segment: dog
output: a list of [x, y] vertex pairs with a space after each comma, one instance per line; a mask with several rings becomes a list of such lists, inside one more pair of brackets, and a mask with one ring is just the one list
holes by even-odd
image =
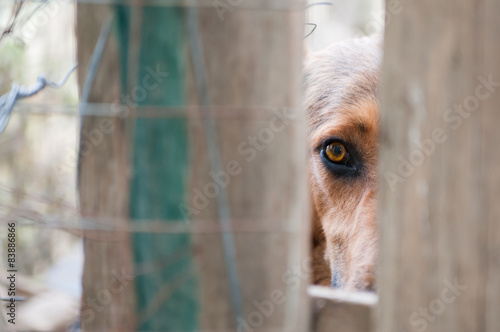
[[308, 121], [308, 135], [309, 153], [308, 162], [312, 207], [312, 242], [313, 284], [326, 285], [349, 291], [371, 291], [375, 289], [375, 275], [378, 241], [376, 214], [377, 164], [379, 117], [379, 106], [378, 97], [381, 73], [380, 69], [382, 57], [382, 37], [366, 37], [336, 44], [310, 56], [305, 66], [305, 105]]

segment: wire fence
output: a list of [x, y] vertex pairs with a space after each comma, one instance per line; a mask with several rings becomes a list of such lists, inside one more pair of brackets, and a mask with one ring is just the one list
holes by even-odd
[[[225, 183], [222, 176], [205, 177], [196, 173], [191, 181], [204, 185], [194, 196], [210, 203], [200, 207], [193, 202], [187, 202], [185, 219], [154, 218], [104, 217], [81, 212], [81, 207], [51, 193], [44, 195], [34, 194], [23, 185], [13, 188], [8, 185], [0, 185], [0, 195], [10, 198], [0, 205], [0, 220], [17, 219], [22, 226], [34, 226], [38, 229], [61, 230], [73, 235], [104, 244], [120, 243], [124, 235], [163, 235], [200, 235], [208, 239], [216, 235], [221, 237], [221, 257], [226, 275], [219, 278], [229, 281], [227, 294], [230, 301], [232, 325], [240, 327], [248, 309], [248, 277], [240, 272], [246, 269], [243, 255], [237, 256], [236, 237], [242, 250], [242, 234], [259, 243], [261, 238], [278, 239], [284, 243], [293, 238], [300, 230], [299, 216], [300, 205], [292, 206], [279, 202], [291, 196], [289, 191], [267, 204], [257, 196], [252, 213], [241, 215], [242, 205], [230, 210], [233, 191], [232, 187], [239, 175], [228, 170], [227, 163], [234, 161], [257, 180], [263, 179], [258, 162], [279, 150], [278, 146], [288, 146], [287, 134], [295, 135], [304, 124], [304, 118], [290, 116], [300, 111], [295, 104], [277, 106], [261, 105], [219, 105], [210, 103], [208, 96], [207, 69], [204, 64], [202, 42], [198, 33], [199, 11], [206, 9], [219, 10], [221, 21], [238, 9], [251, 12], [305, 10], [302, 1], [246, 1], [106, 0], [59, 1], [61, 2], [106, 5], [127, 5], [136, 8], [152, 6], [180, 6], [187, 9], [187, 34], [192, 52], [191, 62], [195, 76], [195, 90], [199, 98], [199, 105], [167, 106], [149, 105], [140, 98], [140, 88], [132, 85], [130, 103], [124, 102], [123, 97], [111, 103], [92, 103], [90, 97], [107, 42], [111, 39], [111, 31], [117, 17], [111, 16], [105, 21], [88, 67], [78, 69], [86, 72], [79, 104], [60, 103], [54, 104], [20, 101], [48, 87], [61, 88], [76, 67], [71, 68], [61, 81], [56, 83], [41, 76], [35, 85], [25, 88], [16, 83], [8, 94], [0, 97], [0, 133], [5, 129], [11, 116], [39, 115], [43, 116], [56, 115], [73, 116], [81, 121], [95, 117], [137, 121], [141, 119], [184, 119], [202, 135], [188, 143], [199, 149], [200, 144], [204, 145], [204, 156], [192, 156], [205, 165], [205, 173], [228, 176], [230, 184]], [[198, 272], [187, 268], [173, 279], [167, 288], [162, 288], [138, 314], [140, 322], [144, 322], [158, 311], [162, 303]], [[199, 245], [189, 245], [160, 259], [137, 263], [132, 272], [134, 276], [153, 274], [186, 258], [197, 253]], [[80, 135], [81, 141], [97, 147], [117, 132], [105, 137], [107, 130]], [[228, 147], [218, 134], [231, 126], [244, 129], [240, 134], [241, 142], [232, 142]], [[278, 312], [284, 312], [286, 324], [291, 324], [293, 315], [301, 304], [292, 298]], [[69, 160], [72, 175], [76, 176], [84, 145]], [[283, 254], [285, 265], [294, 263], [300, 249], [296, 249]], [[291, 172], [290, 164], [287, 170], [270, 169], [265, 171], [280, 173]], [[84, 302], [81, 313], [93, 310], [90, 304]], [[242, 145], [247, 154], [228, 150]], [[162, 189], [160, 184], [152, 184], [151, 193]], [[131, 76], [139, 73], [138, 63], [130, 63], [131, 67], [137, 69]], [[133, 146], [127, 153], [134, 154], [138, 148]], [[214, 195], [207, 188], [216, 188], [218, 192]], [[200, 210], [202, 215], [192, 215], [193, 210]], [[56, 172], [63, 172], [64, 167], [56, 166]], [[159, 75], [152, 63], [150, 70]], [[245, 129], [241, 123], [253, 123]], [[290, 285], [285, 283], [286, 292], [290, 292]], [[279, 182], [280, 186], [287, 187], [287, 183]], [[31, 210], [26, 205], [38, 206]], [[254, 250], [264, 250], [265, 245]], [[159, 249], [164, 245], [155, 243]], [[237, 156], [228, 161], [228, 156]], [[75, 143], [72, 150], [79, 148]], [[50, 210], [51, 214], [40, 212]], [[285, 244], [279, 250], [285, 250]], [[280, 239], [283, 235], [287, 240]]]

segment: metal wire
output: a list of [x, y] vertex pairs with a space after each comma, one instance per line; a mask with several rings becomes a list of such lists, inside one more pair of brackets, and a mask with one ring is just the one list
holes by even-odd
[[[19, 102], [14, 106], [14, 113], [25, 115], [56, 115], [75, 116], [80, 112], [79, 116], [125, 117], [130, 118], [187, 118], [193, 120], [201, 120], [205, 118], [205, 114], [200, 111], [200, 106], [196, 105], [176, 106], [140, 105], [128, 106], [117, 102], [115, 103], [95, 103], [67, 104], [46, 104]], [[290, 107], [279, 109], [275, 107], [257, 106], [244, 106], [210, 105], [211, 117], [218, 120], [269, 121], [285, 109], [287, 113], [296, 113], [300, 111]], [[301, 118], [293, 120], [298, 123], [305, 120]]]
[[[171, 7], [175, 6], [180, 7], [215, 8], [219, 6], [215, 0], [198, 0], [194, 1], [178, 0], [139, 0], [141, 1], [133, 0], [65, 0], [68, 2], [72, 2], [89, 4], [110, 5], [145, 6], [143, 7], [152, 6], [164, 6]], [[245, 9], [272, 10], [303, 10], [304, 8], [302, 0], [275, 0], [271, 1], [265, 0], [253, 0], [251, 1], [243, 1], [234, 4], [222, 1], [225, 9], [228, 6], [232, 8]]]
[[93, 84], [97, 73], [98, 66], [101, 60], [107, 41], [108, 40], [114, 19], [114, 14], [110, 14], [107, 20], [104, 24], [102, 28], [97, 42], [91, 57], [82, 90], [80, 108], [80, 114], [83, 114], [85, 105], [88, 102]]
[[58, 89], [66, 83], [69, 77], [73, 73], [79, 64], [74, 64], [59, 83], [56, 83], [47, 79], [44, 75], [40, 75], [37, 79], [36, 83], [30, 87], [23, 87], [15, 82], [12, 85], [11, 91], [0, 97], [0, 134], [4, 131], [9, 121], [16, 102], [20, 99], [31, 97], [39, 92], [48, 86]]
[[[217, 136], [214, 119], [211, 115], [205, 66], [204, 67], [202, 43], [200, 39], [198, 22], [199, 16], [198, 8], [195, 7], [187, 9], [187, 16], [189, 40], [199, 98], [201, 102], [201, 109], [205, 116], [204, 124], [210, 165], [213, 173], [218, 174], [222, 169], [220, 154], [217, 143]], [[236, 263], [236, 259], [234, 241], [231, 223], [231, 218], [226, 190], [222, 185], [220, 194], [217, 197], [218, 212], [221, 226], [223, 231], [222, 235], [227, 269], [230, 283], [231, 295], [232, 302], [235, 315], [236, 325], [238, 327], [238, 318], [243, 317], [242, 301], [241, 297], [239, 280]]]

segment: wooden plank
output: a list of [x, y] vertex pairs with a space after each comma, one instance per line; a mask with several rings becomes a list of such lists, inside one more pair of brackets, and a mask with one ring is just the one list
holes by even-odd
[[[81, 318], [81, 324], [83, 331], [105, 330], [110, 331], [135, 331], [135, 291], [133, 281], [134, 271], [130, 240], [127, 232], [83, 230], [85, 240], [84, 247], [85, 253]], [[78, 181], [79, 187], [80, 210], [82, 219], [103, 218], [117, 218], [119, 225], [125, 227], [128, 223], [128, 187], [129, 179], [128, 152], [128, 136], [127, 121], [116, 117], [87, 116], [82, 119], [81, 128]], [[77, 56], [79, 64], [78, 80], [81, 91], [90, 60], [103, 25], [115, 10], [107, 6], [98, 6], [77, 4]], [[121, 85], [119, 48], [114, 38], [109, 38], [104, 53], [100, 62], [88, 101], [95, 103], [112, 103], [120, 100]], [[94, 223], [81, 223], [85, 225], [99, 226]]]
[[[116, 225], [120, 230], [137, 229], [146, 221], [173, 226], [208, 221], [229, 220], [229, 229], [222, 225], [213, 231], [194, 234], [168, 231], [169, 227], [133, 234], [133, 243], [136, 266], [137, 315], [131, 315], [131, 325], [141, 330], [184, 331], [204, 330], [231, 331], [306, 331], [309, 320], [306, 287], [309, 282], [308, 250], [309, 212], [305, 165], [305, 126], [301, 97], [301, 77], [303, 26], [303, 9], [275, 11], [257, 10], [235, 10], [221, 20], [216, 8], [203, 8], [194, 17], [198, 26], [195, 30], [202, 45], [202, 52], [194, 50], [192, 22], [185, 19], [191, 9], [146, 7], [141, 9], [142, 23], [141, 33], [131, 30], [130, 13], [122, 8], [118, 13], [120, 54], [113, 54], [113, 63], [103, 61], [111, 69], [103, 71], [112, 77], [109, 86], [96, 83], [101, 90], [114, 89], [112, 94], [93, 98], [93, 102], [108, 102], [125, 87], [134, 88], [156, 69], [169, 74], [138, 103], [137, 114], [145, 107], [156, 106], [158, 112], [165, 111], [166, 118], [134, 118], [133, 135], [123, 126], [122, 140], [113, 146], [120, 149], [119, 165], [131, 156], [132, 170], [125, 167], [122, 180], [132, 176], [130, 210], [126, 206], [128, 188], [124, 180], [117, 203], [126, 210], [94, 212], [102, 205], [103, 193], [112, 191], [106, 185], [118, 175], [105, 173], [110, 178], [97, 184], [97, 166], [83, 159], [81, 182], [85, 181], [82, 201], [89, 217], [118, 217], [113, 222], [126, 223], [129, 210], [133, 225]], [[92, 244], [86, 251], [86, 294], [93, 289], [90, 281], [101, 283], [103, 262], [110, 263], [116, 257], [129, 259], [128, 237], [122, 237], [112, 246]], [[199, 105], [212, 109], [214, 135], [205, 135], [211, 129], [206, 114], [188, 121], [182, 115], [169, 117], [169, 107], [182, 108], [188, 105], [201, 111]], [[221, 196], [224, 191], [228, 201], [221, 204], [220, 197], [211, 196], [207, 205], [199, 209], [193, 202], [197, 188], [204, 191], [207, 184], [218, 187]], [[216, 158], [227, 172], [232, 172], [228, 183], [221, 185], [211, 172], [218, 173], [209, 159], [209, 139], [217, 148]], [[125, 330], [106, 316], [93, 325], [84, 325], [84, 329]], [[117, 152], [107, 148], [108, 155], [95, 155], [102, 164]], [[204, 72], [208, 90], [203, 92], [198, 81]], [[204, 65], [203, 71], [195, 63], [200, 54]], [[128, 152], [127, 141], [132, 138], [134, 152]], [[132, 60], [139, 52], [139, 66]], [[258, 140], [258, 146], [253, 146], [251, 136]], [[218, 109], [232, 116], [219, 116]], [[255, 111], [256, 116], [238, 116]], [[225, 207], [229, 213], [224, 217], [221, 209]], [[122, 31], [131, 31], [132, 38]], [[118, 306], [117, 301], [106, 308]], [[91, 261], [99, 265], [92, 269]]]
[[373, 331], [373, 317], [378, 298], [376, 294], [367, 292], [349, 293], [326, 287], [318, 286], [309, 286], [308, 293], [312, 300], [312, 332], [368, 332]]
[[[216, 185], [220, 196], [225, 191], [234, 233], [233, 237], [235, 261], [227, 260], [228, 249], [223, 234], [195, 234], [193, 239], [197, 252], [196, 258], [200, 271], [200, 329], [210, 331], [306, 331], [309, 318], [305, 290], [309, 282], [308, 267], [309, 242], [307, 237], [309, 213], [305, 165], [305, 123], [301, 103], [301, 65], [303, 30], [303, 10], [277, 11], [239, 9], [229, 13], [221, 20], [216, 10], [203, 8], [199, 12], [198, 21], [206, 83], [209, 110], [214, 118], [215, 136], [206, 135], [208, 125], [199, 119], [193, 119], [189, 122], [192, 147], [192, 169], [189, 196], [187, 201], [190, 223], [194, 225], [221, 218], [218, 197], [209, 193]], [[192, 70], [190, 104], [204, 104], [198, 87], [200, 73]], [[234, 306], [234, 291], [231, 287], [230, 268], [236, 268], [242, 305], [240, 314]], [[212, 169], [208, 139], [215, 139], [224, 176]], [[248, 225], [257, 225], [252, 232], [240, 232], [238, 225], [244, 226], [242, 220]], [[225, 110], [237, 115], [231, 118], [220, 116]], [[192, 47], [190, 65], [196, 69]], [[251, 118], [245, 114], [257, 114]]]
[[499, 331], [500, 277], [498, 200], [500, 176], [498, 169], [500, 134], [496, 127], [500, 119], [498, 110], [500, 73], [500, 48], [497, 42], [499, 27], [500, 3], [493, 1], [437, 1], [405, 2], [400, 13], [392, 16], [386, 32], [382, 93], [379, 216], [381, 239], [378, 285], [380, 297], [377, 331]]

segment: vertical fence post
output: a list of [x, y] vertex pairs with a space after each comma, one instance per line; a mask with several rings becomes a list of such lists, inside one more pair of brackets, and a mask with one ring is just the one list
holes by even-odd
[[500, 49], [498, 40], [500, 5], [497, 1], [437, 1], [401, 2], [396, 8], [394, 2], [387, 1], [388, 21], [386, 29], [382, 93], [379, 214], [381, 241], [378, 283], [380, 298], [377, 327], [380, 332], [401, 331], [500, 331], [500, 318], [498, 311], [500, 300], [500, 208], [498, 203], [500, 183], [499, 161], [500, 131], [496, 128], [500, 120], [498, 109], [500, 101]]
[[[133, 120], [114, 119], [116, 127], [122, 129], [106, 137], [90, 156], [82, 156], [79, 179], [83, 217], [117, 217], [113, 225], [132, 231], [132, 235], [116, 232], [115, 243], [96, 243], [86, 238], [84, 285], [84, 297], [97, 296], [109, 269], [132, 265], [134, 292], [127, 292], [126, 302], [114, 301], [106, 306], [108, 311], [83, 326], [84, 330], [233, 331], [306, 331], [309, 319], [306, 289], [309, 282], [308, 240], [309, 212], [305, 165], [306, 155], [305, 118], [301, 105], [301, 79], [304, 2], [297, 0], [268, 2], [195, 3], [191, 6], [136, 6], [132, 12], [120, 6], [116, 17], [118, 32], [110, 37], [90, 99], [93, 103], [110, 103], [129, 94], [133, 96]], [[79, 60], [84, 70], [108, 7], [78, 4], [78, 32]], [[93, 130], [100, 118], [87, 117], [83, 120], [81, 141], [85, 139], [84, 130]], [[108, 210], [109, 206], [119, 207], [119, 211]], [[146, 89], [144, 99], [137, 94]], [[131, 21], [140, 16], [140, 24]], [[126, 317], [131, 307], [136, 311]]]
[[[204, 330], [231, 331], [306, 331], [309, 318], [308, 302], [305, 290], [309, 282], [308, 254], [309, 210], [305, 163], [306, 154], [305, 117], [301, 104], [301, 75], [304, 29], [304, 1], [242, 2], [238, 5], [222, 6], [222, 1], [213, 7], [200, 7], [198, 11], [190, 16], [189, 33], [189, 48], [191, 72], [189, 96], [190, 104], [201, 105], [201, 109], [193, 111], [198, 117], [189, 122], [192, 141], [192, 168], [189, 195], [187, 202], [188, 219], [194, 229], [220, 229], [222, 234], [215, 232], [195, 232], [193, 239], [197, 252], [196, 259], [200, 267], [200, 328]], [[225, 236], [227, 224], [232, 231], [232, 237]], [[212, 194], [214, 190], [220, 191], [216, 196]], [[210, 116], [214, 122], [207, 121]]]

